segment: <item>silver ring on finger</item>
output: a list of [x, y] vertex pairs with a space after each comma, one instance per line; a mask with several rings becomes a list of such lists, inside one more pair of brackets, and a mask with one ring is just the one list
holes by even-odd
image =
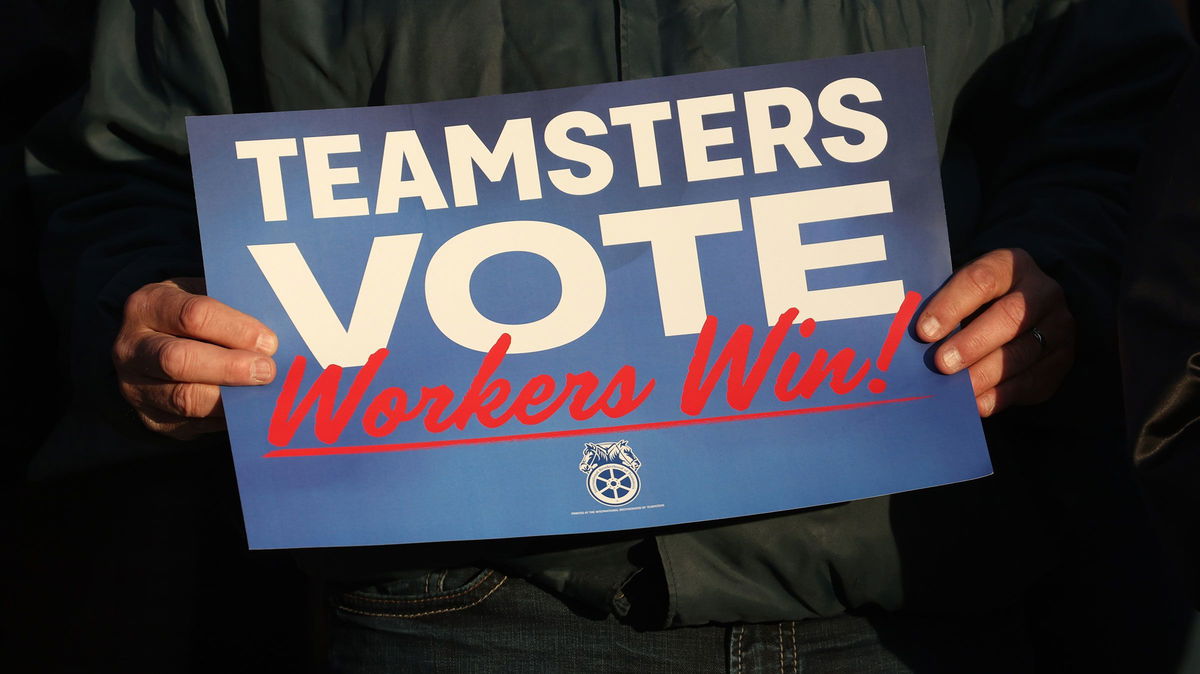
[[1038, 344], [1040, 349], [1044, 352], [1047, 348], [1047, 341], [1043, 333], [1036, 326], [1030, 329], [1030, 333]]

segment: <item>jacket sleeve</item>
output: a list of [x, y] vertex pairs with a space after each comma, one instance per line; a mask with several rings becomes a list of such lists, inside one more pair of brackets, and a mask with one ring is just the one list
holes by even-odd
[[1193, 46], [1168, 3], [1127, 0], [1073, 2], [1059, 0], [1041, 3], [1027, 15], [1028, 31], [992, 56], [960, 97], [951, 134], [969, 147], [980, 174], [978, 206], [970, 231], [957, 248], [959, 262], [998, 248], [1018, 247], [1030, 252], [1041, 268], [1061, 284], [1078, 325], [1076, 366], [1044, 416], [1051, 423], [1102, 417], [1112, 421], [1110, 431], [1119, 432], [1120, 395], [1116, 353], [1115, 301], [1126, 241], [1132, 180], [1148, 133], [1190, 57]]
[[124, 299], [142, 285], [173, 277], [203, 275], [183, 124], [185, 115], [227, 113], [233, 110], [223, 58], [228, 45], [224, 6], [214, 2], [103, 2], [98, 10], [89, 86], [78, 96], [43, 120], [30, 136], [26, 162], [35, 203], [46, 219], [41, 262], [42, 283], [61, 330], [72, 400], [65, 421], [35, 464], [34, 473], [73, 470], [159, 449], [168, 441], [144, 431], [117, 392], [110, 350], [120, 324]]

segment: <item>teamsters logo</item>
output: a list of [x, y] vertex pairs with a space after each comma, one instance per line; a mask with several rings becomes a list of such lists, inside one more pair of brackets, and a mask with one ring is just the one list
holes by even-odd
[[589, 493], [597, 501], [608, 506], [619, 506], [630, 502], [635, 499], [640, 490], [640, 481], [636, 472], [642, 464], [625, 440], [613, 442], [586, 443], [579, 469], [587, 475], [586, 481]]

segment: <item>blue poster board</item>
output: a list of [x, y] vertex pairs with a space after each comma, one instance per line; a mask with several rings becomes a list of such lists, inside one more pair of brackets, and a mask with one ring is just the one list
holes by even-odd
[[909, 50], [427, 104], [188, 118], [188, 129], [209, 294], [263, 321], [279, 334], [278, 376], [270, 386], [222, 390], [249, 539], [252, 548], [342, 546], [510, 537], [641, 528], [786, 510], [944, 484], [989, 475], [990, 466], [968, 378], [934, 374], [910, 328], [917, 308], [951, 273], [923, 51]]

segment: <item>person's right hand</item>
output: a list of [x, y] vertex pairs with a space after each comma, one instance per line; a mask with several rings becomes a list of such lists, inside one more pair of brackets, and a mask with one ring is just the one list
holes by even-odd
[[268, 384], [275, 378], [276, 367], [272, 357], [279, 343], [275, 334], [258, 320], [204, 295], [204, 281], [199, 278], [179, 278], [144, 286], [127, 298], [122, 326], [112, 349], [120, 391], [149, 429], [179, 439], [189, 439], [203, 433], [224, 430], [225, 424], [218, 385], [243, 386]]

